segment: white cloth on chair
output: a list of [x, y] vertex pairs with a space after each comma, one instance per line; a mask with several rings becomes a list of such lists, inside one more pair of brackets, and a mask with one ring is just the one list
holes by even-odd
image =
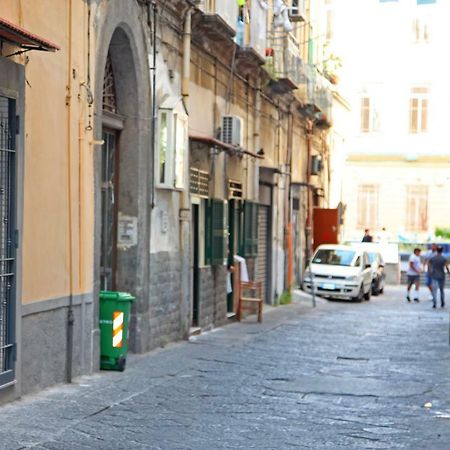
[[242, 257], [238, 255], [234, 255], [234, 260], [240, 263], [240, 281], [243, 282], [249, 282], [248, 270], [247, 267], [245, 258]]

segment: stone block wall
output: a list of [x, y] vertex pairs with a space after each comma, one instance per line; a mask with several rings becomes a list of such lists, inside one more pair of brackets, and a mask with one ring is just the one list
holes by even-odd
[[226, 291], [226, 284], [227, 270], [226, 266], [217, 266], [209, 267], [200, 268], [200, 287], [199, 310], [199, 326], [203, 329], [209, 329], [215, 326], [220, 326], [226, 323], [227, 318]]
[[130, 327], [130, 338], [132, 351], [141, 353], [187, 337], [189, 326], [188, 317], [183, 317], [182, 309], [181, 274], [182, 269], [180, 252], [158, 252], [150, 255], [150, 280], [148, 309], [140, 308], [140, 310], [133, 308]]

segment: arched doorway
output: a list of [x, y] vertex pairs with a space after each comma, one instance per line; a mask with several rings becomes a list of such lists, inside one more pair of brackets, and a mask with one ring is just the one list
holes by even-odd
[[[95, 134], [96, 142], [104, 141], [95, 154], [96, 175], [95, 224], [95, 264], [94, 274], [95, 292], [106, 289], [130, 292], [136, 299], [131, 315], [130, 332], [130, 348], [136, 352], [146, 351], [149, 346], [148, 302], [149, 282], [149, 246], [150, 224], [149, 201], [149, 180], [153, 171], [149, 155], [151, 104], [150, 88], [146, 49], [139, 22], [138, 9], [125, 7], [122, 1], [110, 1], [109, 12], [101, 30], [97, 61]], [[95, 313], [98, 318], [98, 306]]]

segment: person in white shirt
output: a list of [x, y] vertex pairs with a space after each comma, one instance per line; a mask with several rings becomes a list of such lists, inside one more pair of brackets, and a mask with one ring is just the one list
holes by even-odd
[[410, 256], [409, 261], [408, 269], [406, 273], [407, 273], [408, 282], [407, 287], [407, 294], [406, 298], [409, 303], [411, 301], [410, 296], [410, 291], [413, 284], [415, 285], [415, 292], [414, 301], [419, 303], [420, 274], [421, 276], [422, 270], [420, 255], [421, 251], [419, 248], [415, 248], [414, 253]]

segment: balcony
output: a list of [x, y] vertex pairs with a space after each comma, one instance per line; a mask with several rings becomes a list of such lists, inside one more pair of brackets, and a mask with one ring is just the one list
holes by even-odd
[[300, 56], [300, 51], [299, 44], [295, 37], [292, 33], [275, 30], [272, 35], [272, 47], [268, 50], [268, 54], [266, 60], [266, 69], [272, 77], [271, 87], [274, 92], [282, 94], [297, 89], [302, 82], [304, 77], [304, 64]]
[[227, 44], [231, 44], [233, 39], [236, 34], [236, 30], [238, 13], [238, 6], [236, 1], [222, 0], [201, 0], [198, 5], [199, 11], [193, 16], [193, 35], [195, 39], [203, 41], [207, 39], [220, 45]]
[[296, 93], [296, 95], [302, 104], [301, 113], [313, 121], [318, 128], [329, 128], [332, 123], [332, 106], [333, 96], [331, 88], [331, 83], [312, 65], [308, 64], [303, 67], [302, 75], [303, 73], [302, 81]]
[[237, 52], [237, 60], [238, 70], [242, 69], [246, 72], [250, 72], [255, 70], [265, 63], [266, 46], [267, 36], [266, 30], [267, 26], [267, 12], [258, 1], [251, 2], [251, 8], [249, 12], [250, 20], [250, 24], [244, 24], [244, 17], [238, 17], [237, 22], [237, 27], [236, 42], [239, 46]]
[[289, 19], [292, 21], [290, 22], [306, 21], [306, 0], [292, 0], [291, 5], [289, 8]]

